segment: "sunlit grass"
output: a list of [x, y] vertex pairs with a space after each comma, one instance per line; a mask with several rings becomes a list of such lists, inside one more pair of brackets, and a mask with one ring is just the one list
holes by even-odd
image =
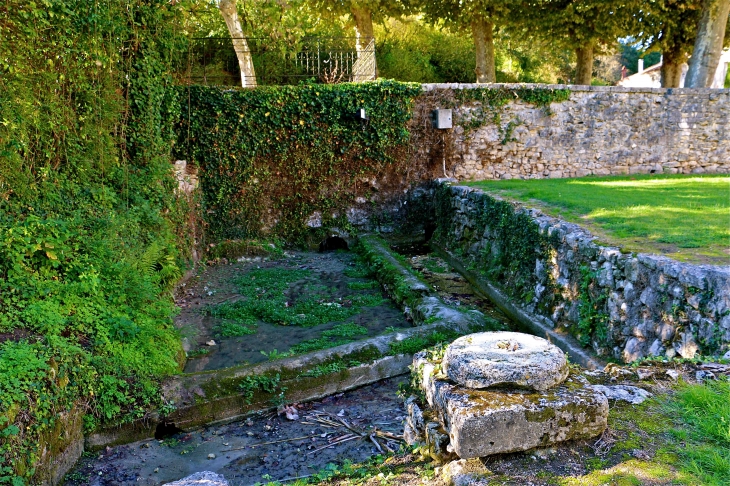
[[730, 176], [699, 176], [638, 175], [630, 176], [595, 178], [492, 181], [473, 182], [468, 184], [484, 189], [506, 198], [518, 200], [538, 206], [548, 213], [586, 226], [605, 243], [619, 246], [628, 251], [663, 253], [678, 259], [722, 264], [730, 263]]

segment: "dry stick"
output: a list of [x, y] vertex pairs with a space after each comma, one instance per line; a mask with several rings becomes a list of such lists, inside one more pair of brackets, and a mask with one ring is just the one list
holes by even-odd
[[329, 443], [323, 446], [311, 451], [312, 452], [307, 453], [307, 455], [310, 455], [316, 452], [329, 447], [334, 447], [332, 446], [337, 445], [347, 441], [359, 438], [358, 436], [352, 436], [352, 437], [340, 441], [335, 443]]
[[376, 446], [378, 450], [382, 455], [383, 451], [380, 445], [374, 437], [375, 436], [371, 435], [367, 437], [371, 438], [370, 439]]
[[253, 448], [254, 447], [273, 444], [292, 441], [318, 437], [319, 436], [308, 436], [292, 438], [279, 440], [260, 443], [245, 446], [226, 450], [222, 450], [221, 452], [227, 452], [241, 450], [245, 449], [249, 447]]

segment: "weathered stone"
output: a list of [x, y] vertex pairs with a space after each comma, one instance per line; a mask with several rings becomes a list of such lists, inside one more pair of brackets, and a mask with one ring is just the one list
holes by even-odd
[[493, 474], [484, 464], [481, 460], [475, 458], [471, 459], [462, 459], [450, 462], [442, 467], [441, 472], [441, 479], [447, 484], [454, 486], [488, 486], [490, 483], [490, 478]]
[[610, 400], [625, 401], [634, 404], [639, 404], [652, 396], [650, 392], [638, 387], [627, 385], [614, 385], [610, 386], [598, 385], [592, 385], [593, 389], [605, 395]]
[[467, 335], [457, 339], [447, 347], [442, 364], [443, 371], [455, 382], [465, 387], [479, 389], [503, 385], [517, 386], [537, 390], [547, 390], [561, 383], [568, 375], [567, 361], [564, 353], [556, 346], [541, 338], [527, 334], [512, 332], [486, 332]]
[[[643, 254], [622, 254], [613, 248], [602, 247], [593, 242], [593, 236], [581, 227], [514, 204], [514, 215], [526, 214], [534, 228], [551, 248], [550, 252], [523, 269], [530, 272], [534, 281], [531, 298], [525, 299], [524, 289], [512, 294], [514, 307], [536, 320], [548, 319], [559, 328], [575, 330], [581, 320], [580, 290], [584, 273], [581, 268], [589, 268], [595, 273], [595, 291], [606, 296], [605, 305], [597, 311], [607, 314], [604, 332], [589, 337], [595, 351], [609, 353], [612, 357], [630, 361], [653, 355], [692, 357], [696, 354], [724, 354], [730, 346], [730, 265], [697, 265], [673, 260], [664, 256]], [[443, 232], [436, 243], [440, 248], [466, 248], [464, 259], [486, 270], [490, 270], [496, 256], [519, 248], [504, 248], [505, 243], [496, 236], [504, 231], [523, 231], [520, 227], [502, 228], [488, 221], [484, 230], [471, 235], [460, 231], [461, 221], [455, 217], [448, 223], [449, 231]], [[470, 202], [459, 216], [475, 220], [485, 204], [499, 198], [470, 188]], [[454, 199], [448, 191], [441, 191], [436, 197]], [[558, 165], [546, 164], [549, 170], [564, 170]], [[477, 247], [494, 249], [490, 252], [470, 250]], [[547, 285], [547, 278], [554, 285]], [[510, 294], [508, 287], [503, 293]]]
[[592, 389], [583, 381], [575, 377], [570, 377], [560, 386], [547, 392], [474, 390], [462, 388], [440, 379], [432, 380], [433, 407], [443, 420], [455, 453], [464, 459], [502, 453], [522, 451], [545, 446], [567, 440], [593, 437], [601, 433], [607, 426], [608, 402], [605, 395]]
[[198, 472], [174, 482], [168, 483], [168, 486], [228, 486], [228, 481], [223, 476], [210, 471], [201, 471], [203, 472]]

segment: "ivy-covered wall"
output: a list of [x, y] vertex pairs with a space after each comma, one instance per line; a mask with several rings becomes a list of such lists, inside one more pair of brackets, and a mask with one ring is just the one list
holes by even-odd
[[518, 306], [576, 337], [581, 344], [592, 347], [598, 354], [629, 362], [648, 356], [657, 356], [693, 358], [697, 354], [721, 354], [730, 350], [730, 269], [726, 267], [685, 264], [655, 255], [621, 253], [618, 249], [595, 244], [591, 235], [577, 225], [546, 216], [537, 211], [498, 199], [474, 188], [437, 184], [433, 194], [436, 228], [434, 241], [464, 262], [468, 269], [498, 287]]
[[[432, 127], [431, 113], [434, 108], [478, 104], [480, 113], [469, 115], [468, 127], [475, 130], [484, 126], [501, 126], [501, 114], [514, 99], [548, 112], [552, 102], [566, 101], [569, 91], [537, 86], [514, 88], [484, 86], [471, 89], [422, 92], [421, 85], [382, 80], [372, 83], [262, 87], [252, 90], [233, 90], [196, 86], [181, 88], [181, 118], [177, 128], [176, 156], [199, 168], [207, 236], [212, 242], [264, 234], [281, 236], [292, 242], [336, 228], [346, 230], [364, 227], [390, 231], [403, 222], [399, 217], [405, 204], [418, 202], [409, 192], [414, 186], [454, 170], [453, 130], [437, 130]], [[360, 108], [365, 110], [368, 120], [359, 120], [356, 115]], [[504, 138], [511, 138], [511, 126], [507, 121]]]
[[[204, 217], [207, 223], [208, 238], [215, 241], [272, 233], [293, 242], [301, 241], [311, 232], [321, 232], [333, 227], [347, 230], [378, 214], [375, 207], [422, 176], [424, 170], [408, 165], [409, 121], [412, 115], [413, 103], [420, 90], [419, 85], [386, 81], [372, 83], [262, 87], [252, 90], [228, 90], [196, 86], [184, 88], [182, 117], [178, 127], [177, 156], [199, 167]], [[365, 109], [367, 120], [357, 118], [358, 109]]]

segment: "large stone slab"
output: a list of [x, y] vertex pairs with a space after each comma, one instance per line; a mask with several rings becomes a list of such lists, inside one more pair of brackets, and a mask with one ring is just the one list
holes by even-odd
[[515, 386], [538, 390], [547, 390], [563, 382], [568, 374], [567, 360], [563, 351], [543, 338], [527, 334], [514, 332], [483, 332], [460, 337], [447, 347], [442, 363], [442, 368], [451, 380], [467, 388], [481, 389], [496, 386]]
[[571, 375], [559, 386], [547, 392], [468, 389], [452, 383], [439, 370], [439, 364], [427, 360], [424, 353], [419, 353], [414, 359], [415, 368], [419, 373], [422, 387], [428, 402], [449, 435], [451, 449], [463, 459], [527, 450], [546, 446], [567, 440], [595, 437], [607, 427], [608, 401], [605, 395], [592, 388], [585, 379], [577, 375]]

